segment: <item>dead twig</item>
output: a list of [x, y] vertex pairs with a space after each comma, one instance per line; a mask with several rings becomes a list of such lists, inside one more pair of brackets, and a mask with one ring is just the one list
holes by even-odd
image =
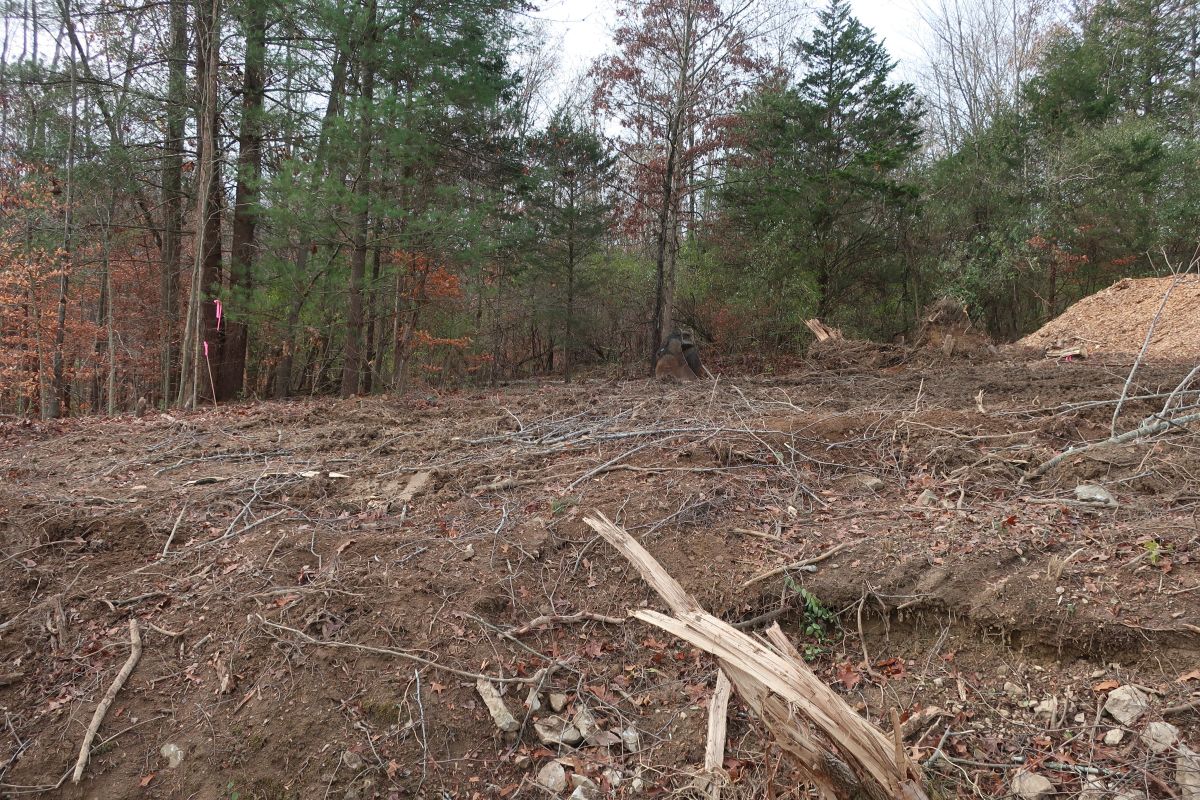
[[839, 544], [814, 557], [778, 567], [750, 578], [742, 584], [741, 588], [746, 588], [758, 582], [792, 570], [796, 570], [822, 562], [850, 547], [854, 543], [847, 541]]
[[512, 629], [505, 634], [509, 636], [520, 636], [525, 635], [538, 628], [552, 624], [565, 624], [589, 621], [595, 621], [610, 624], [625, 624], [627, 618], [613, 617], [591, 612], [580, 612], [575, 614], [565, 615], [546, 615], [540, 616], [519, 627]]
[[509, 683], [528, 684], [533, 682], [535, 678], [493, 676], [462, 670], [435, 662], [407, 651], [364, 645], [356, 643], [317, 639], [297, 629], [269, 621], [259, 615], [255, 615], [261, 626], [292, 634], [305, 643], [337, 649], [346, 649], [385, 655], [405, 659], [438, 670], [476, 681], [481, 679], [499, 683]]
[[139, 627], [135, 617], [129, 620], [131, 644], [131, 653], [98, 705], [85, 734], [72, 776], [72, 783], [79, 784], [91, 752], [91, 745], [108, 710], [139, 660], [142, 652], [142, 644]]

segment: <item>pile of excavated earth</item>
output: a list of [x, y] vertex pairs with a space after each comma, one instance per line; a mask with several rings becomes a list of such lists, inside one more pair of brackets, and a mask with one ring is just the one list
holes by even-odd
[[1200, 362], [1200, 275], [1191, 273], [1177, 276], [1123, 280], [1076, 303], [1040, 329], [1021, 340], [1020, 345], [1033, 348], [1055, 350], [1082, 346], [1095, 355], [1138, 354], [1141, 350], [1153, 325], [1153, 331], [1146, 349], [1146, 358]]
[[[902, 749], [921, 768], [928, 797], [1199, 798], [1200, 779], [1200, 435], [1182, 426], [1145, 440], [1079, 450], [1038, 476], [1037, 467], [1074, 446], [1108, 439], [1126, 372], [1096, 362], [992, 357], [900, 362], [666, 386], [645, 380], [530, 384], [418, 397], [255, 403], [201, 412], [48, 422], [0, 421], [0, 796], [87, 798], [684, 798], [721, 784], [724, 799], [813, 796], [762, 724], [735, 694], [720, 774], [702, 775], [715, 664], [711, 657], [628, 614], [664, 606], [635, 570], [582, 520], [601, 511], [634, 536], [707, 611], [756, 636], [776, 621], [816, 672], [857, 713], [890, 736], [896, 713]], [[1155, 362], [1138, 372], [1115, 426], [1127, 431], [1158, 410], [1192, 365]], [[70, 776], [96, 709], [128, 663], [128, 679], [113, 693], [77, 785]]]

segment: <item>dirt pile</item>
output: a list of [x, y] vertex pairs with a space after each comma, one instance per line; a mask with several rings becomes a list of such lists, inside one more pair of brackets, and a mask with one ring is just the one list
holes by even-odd
[[1077, 302], [1052, 321], [1020, 341], [1018, 345], [1040, 349], [1055, 349], [1085, 345], [1091, 354], [1125, 355], [1138, 353], [1168, 291], [1170, 295], [1154, 328], [1154, 333], [1146, 357], [1153, 359], [1194, 361], [1200, 359], [1200, 275], [1186, 275], [1181, 278], [1169, 277], [1121, 280], [1108, 288]]

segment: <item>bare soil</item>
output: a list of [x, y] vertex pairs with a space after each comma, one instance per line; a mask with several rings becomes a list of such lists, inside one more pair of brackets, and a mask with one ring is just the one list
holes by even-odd
[[[896, 364], [735, 377], [680, 387], [640, 380], [514, 385], [456, 394], [252, 404], [193, 413], [45, 423], [5, 422], [0, 429], [0, 796], [86, 798], [547, 798], [534, 776], [553, 757], [596, 782], [609, 797], [685, 797], [704, 758], [705, 707], [716, 669], [709, 658], [640, 622], [554, 621], [528, 629], [536, 618], [586, 613], [621, 618], [632, 609], [661, 606], [636, 573], [580, 520], [600, 509], [632, 532], [708, 610], [753, 631], [776, 618], [823, 675], [864, 715], [887, 731], [890, 708], [918, 722], [906, 743], [927, 767], [931, 797], [1004, 797], [1018, 767], [1045, 774], [1064, 797], [1078, 794], [1090, 774], [1114, 792], [1153, 797], [1178, 795], [1172, 752], [1153, 755], [1137, 737], [1148, 722], [1166, 717], [1200, 750], [1200, 715], [1185, 708], [1200, 688], [1200, 436], [1188, 431], [1078, 455], [1028, 485], [1023, 472], [1074, 444], [1106, 438], [1127, 363], [937, 359], [928, 356]], [[521, 731], [499, 732], [475, 689], [474, 674], [523, 679], [552, 666], [544, 691], [567, 694], [567, 715], [587, 707], [605, 730], [637, 729], [641, 746], [548, 747], [537, 741], [523, 683], [502, 684]], [[735, 702], [730, 721], [727, 798], [808, 797], [757, 723]], [[129, 618], [142, 624], [145, 652], [105, 720], [82, 783], [58, 783], [74, 760], [94, 707], [129, 654]], [[1116, 722], [1099, 712], [1108, 691], [1127, 683], [1145, 688], [1153, 706], [1114, 746], [1103, 741]], [[1151, 396], [1174, 389], [1191, 365], [1154, 362], [1140, 370], [1132, 395]], [[1072, 493], [1080, 482], [1100, 483], [1120, 501], [1116, 509], [1076, 504]], [[808, 569], [750, 583], [767, 569], [821, 555], [839, 544], [845, 548]], [[1130, 428], [1163, 404], [1153, 397], [1127, 404], [1117, 427]], [[169, 743], [183, 750], [183, 763], [172, 769], [159, 751]]]

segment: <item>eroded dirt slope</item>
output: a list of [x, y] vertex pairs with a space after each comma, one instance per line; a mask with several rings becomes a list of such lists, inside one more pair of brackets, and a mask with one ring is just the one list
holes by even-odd
[[[547, 797], [534, 777], [554, 757], [613, 796], [679, 796], [702, 764], [712, 661], [639, 622], [599, 622], [657, 602], [631, 569], [581, 522], [584, 512], [599, 509], [632, 531], [709, 610], [752, 631], [776, 619], [861, 713], [887, 730], [891, 707], [912, 721], [907, 744], [927, 766], [934, 796], [1004, 796], [1018, 766], [1046, 776], [1068, 797], [1095, 776], [1113, 793], [1176, 795], [1175, 750], [1154, 754], [1137, 738], [1149, 722], [1169, 719], [1200, 750], [1194, 699], [1200, 669], [1200, 438], [1187, 432], [1079, 455], [1027, 486], [1022, 473], [1070, 445], [1106, 437], [1125, 371], [1102, 363], [998, 362], [816, 372], [670, 388], [643, 381], [515, 386], [456, 395], [260, 404], [140, 419], [4, 425], [0, 432], [0, 703], [5, 713], [0, 795], [102, 798]], [[740, 706], [731, 719], [726, 797], [807, 796]], [[142, 658], [105, 722], [83, 783], [52, 788], [72, 763], [96, 703], [129, 653], [129, 617], [145, 632]], [[532, 724], [547, 714], [553, 692], [569, 717], [586, 708], [605, 731], [637, 733], [637, 741], [575, 749], [542, 744]], [[498, 732], [477, 693], [473, 674], [523, 679], [552, 666], [537, 712], [526, 712], [527, 684], [510, 684], [504, 699], [523, 725], [517, 734]], [[1114, 742], [1119, 723], [1097, 712], [1109, 691], [1132, 683], [1146, 690], [1153, 706]], [[1154, 364], [1140, 373], [1133, 395], [1149, 397], [1176, 387], [1188, 367]], [[1101, 484], [1117, 498], [1116, 509], [1076, 504], [1073, 491], [1080, 482]], [[1129, 427], [1163, 404], [1154, 397], [1129, 403], [1118, 425]], [[755, 581], [766, 570], [832, 552], [810, 567]], [[174, 769], [160, 753], [165, 744], [184, 753]]]

